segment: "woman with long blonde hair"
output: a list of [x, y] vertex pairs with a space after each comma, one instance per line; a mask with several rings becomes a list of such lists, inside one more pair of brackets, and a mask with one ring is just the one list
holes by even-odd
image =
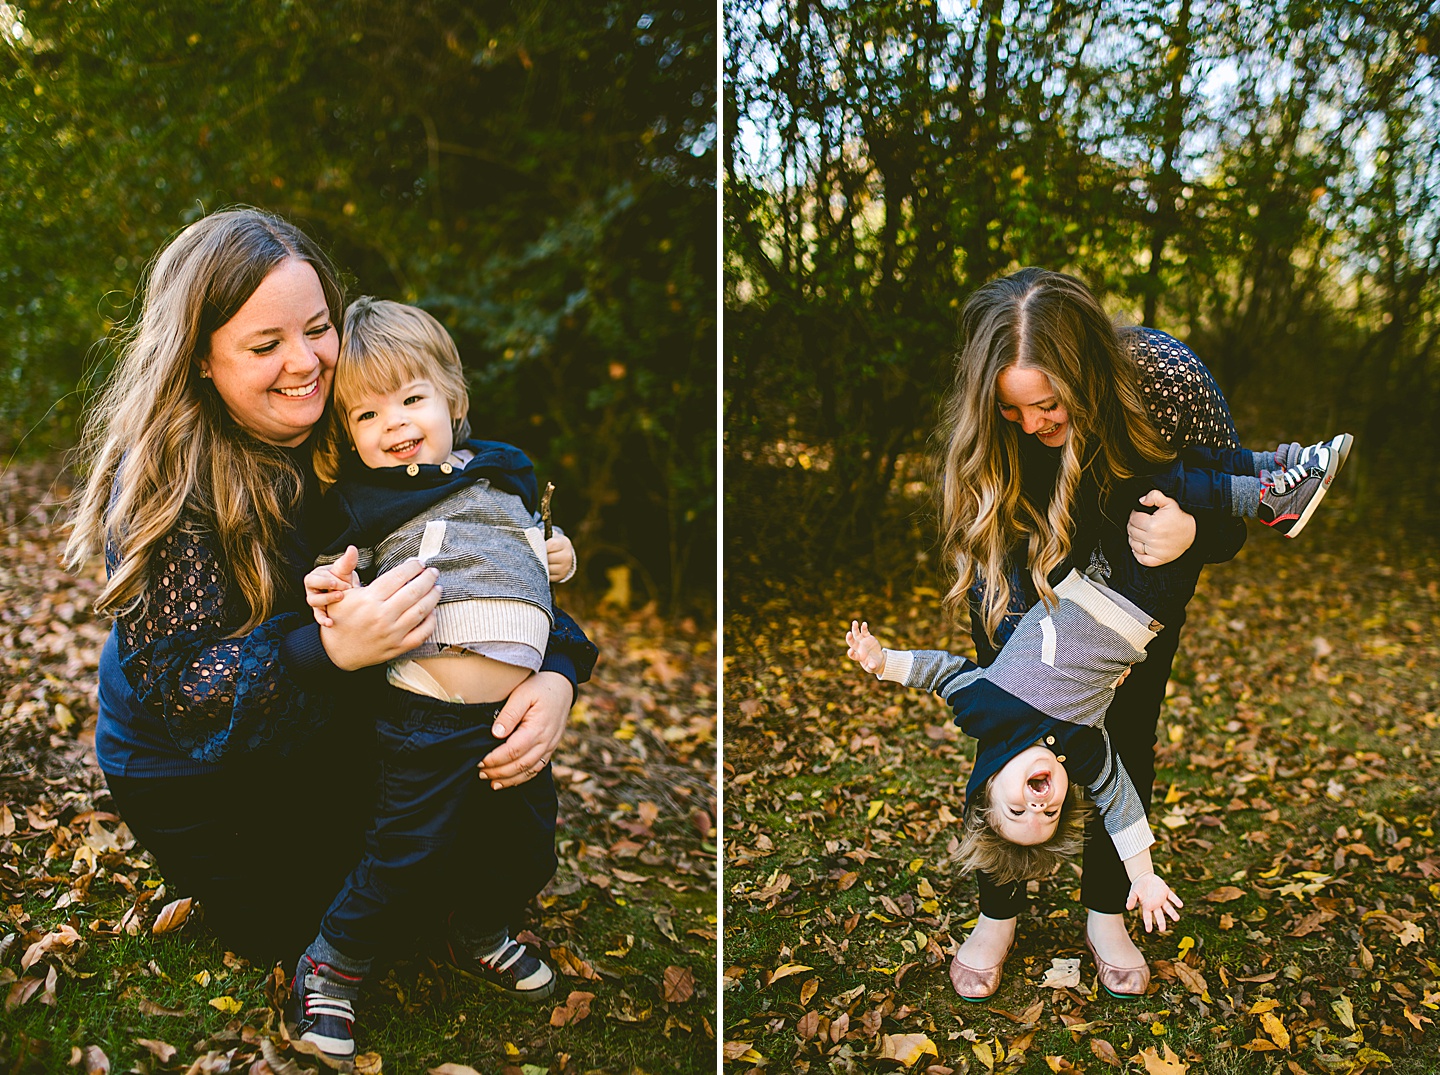
[[[1026, 610], [1039, 601], [1055, 604], [1054, 585], [1073, 569], [1102, 571], [1113, 587], [1157, 619], [1158, 634], [1118, 691], [1105, 716], [1109, 735], [1147, 810], [1154, 778], [1155, 727], [1188, 602], [1203, 564], [1231, 559], [1245, 539], [1243, 522], [1208, 513], [1198, 521], [1156, 489], [1134, 500], [1141, 476], [1164, 467], [1181, 447], [1234, 448], [1239, 443], [1224, 398], [1204, 365], [1179, 341], [1149, 328], [1118, 331], [1086, 285], [1065, 274], [1030, 268], [984, 284], [964, 305], [954, 384], [942, 407], [942, 530], [945, 558], [956, 573], [946, 603], [968, 602], [979, 664], [989, 665]], [[1117, 997], [1140, 996], [1148, 986], [1149, 969], [1125, 926], [1124, 912], [1130, 880], [1097, 818], [1085, 830], [1082, 900], [1088, 910], [1086, 937], [1104, 987]], [[969, 1000], [995, 992], [1026, 896], [1024, 882], [1000, 884], [978, 869], [981, 917], [951, 964], [952, 983]]]
[[[100, 661], [96, 755], [119, 812], [172, 885], [201, 900], [208, 924], [232, 948], [259, 958], [296, 959], [359, 855], [371, 789], [364, 743], [374, 736], [364, 696], [367, 673], [430, 637], [437, 596], [435, 573], [414, 560], [350, 593], [325, 628], [315, 624], [301, 585], [322, 536], [311, 530], [318, 493], [310, 435], [327, 410], [344, 309], [343, 291], [326, 256], [302, 231], [273, 214], [243, 207], [214, 213], [176, 233], [148, 269], [137, 319], [121, 343], [116, 366], [88, 414], [68, 558], [76, 569], [103, 551], [108, 578], [96, 606], [116, 619]], [[594, 648], [559, 609], [543, 669], [516, 692], [496, 719], [496, 738], [511, 738], [485, 760], [485, 779], [536, 798], [536, 819], [553, 818], [553, 793], [543, 766], [561, 736], [576, 681], [587, 676]], [[284, 883], [264, 881], [278, 867]]]

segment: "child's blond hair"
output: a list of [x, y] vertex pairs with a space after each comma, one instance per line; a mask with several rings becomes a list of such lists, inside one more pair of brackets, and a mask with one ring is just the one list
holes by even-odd
[[999, 831], [999, 819], [989, 799], [993, 775], [972, 797], [966, 805], [959, 847], [953, 859], [963, 872], [984, 871], [995, 883], [1003, 885], [1047, 876], [1061, 863], [1077, 856], [1083, 848], [1085, 827], [1095, 810], [1077, 786], [1072, 786], [1061, 805], [1055, 832], [1044, 842], [1032, 845], [1020, 845], [1006, 840]]
[[468, 437], [468, 394], [457, 347], [446, 330], [434, 317], [421, 308], [363, 295], [350, 304], [347, 310], [334, 379], [332, 405], [315, 452], [314, 467], [323, 487], [337, 481], [342, 453], [352, 445], [346, 418], [351, 406], [366, 394], [393, 391], [409, 380], [421, 378], [431, 381], [446, 401], [454, 421], [453, 433], [455, 442]]

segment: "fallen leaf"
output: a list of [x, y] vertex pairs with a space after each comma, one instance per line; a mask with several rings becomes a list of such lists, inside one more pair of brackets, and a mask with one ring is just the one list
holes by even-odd
[[1041, 983], [1041, 988], [1074, 988], [1080, 986], [1080, 966], [1081, 960], [1077, 958], [1052, 958], [1052, 966], [1047, 969], [1045, 978]]
[[164, 1007], [146, 998], [141, 998], [138, 1003], [138, 1008], [141, 1014], [156, 1016], [185, 1016], [191, 1014], [185, 1009], [173, 1009]]
[[145, 1048], [157, 1059], [162, 1063], [167, 1063], [177, 1054], [177, 1048], [163, 1041], [138, 1037], [135, 1042]]
[[803, 1014], [797, 1022], [796, 1027], [797, 1034], [802, 1042], [807, 1041], [818, 1033], [820, 1016], [818, 1012], [812, 1010]]
[[589, 962], [582, 959], [571, 952], [568, 947], [560, 946], [549, 949], [552, 956], [562, 973], [569, 976], [589, 980], [600, 980], [600, 976]]
[[1356, 1028], [1352, 1003], [1348, 997], [1342, 993], [1340, 997], [1331, 1003], [1331, 1007], [1337, 1018], [1345, 1028], [1353, 1032]]
[[1058, 1075], [1080, 1075], [1082, 1069], [1078, 1068], [1067, 1058], [1057, 1055], [1048, 1055], [1043, 1058], [1050, 1070]]
[[24, 977], [12, 984], [7, 994], [5, 1004], [5, 1011], [12, 1011], [27, 1002], [44, 984], [44, 979], [36, 977]]
[[152, 927], [152, 933], [157, 935], [172, 932], [181, 928], [188, 918], [192, 908], [192, 899], [188, 897], [170, 902], [163, 907]]
[[1245, 894], [1244, 890], [1234, 886], [1221, 886], [1202, 897], [1207, 901], [1214, 903], [1226, 903], [1242, 898]]
[[795, 963], [785, 963], [780, 966], [771, 974], [770, 979], [771, 984], [783, 978], [813, 969], [812, 967]]
[[1115, 1049], [1107, 1040], [1093, 1036], [1089, 1041], [1092, 1054], [1103, 1062], [1118, 1069], [1122, 1067], [1122, 1063]]
[[814, 996], [818, 989], [819, 983], [819, 978], [812, 978], [806, 980], [801, 987], [799, 1000], [802, 1006], [806, 1006]]
[[1281, 1048], [1288, 1048], [1290, 1041], [1290, 1035], [1279, 1017], [1268, 1011], [1259, 1016], [1263, 1028], [1273, 1041]]
[[108, 1057], [99, 1046], [89, 1045], [84, 1048], [82, 1055], [85, 1075], [107, 1075], [110, 1071], [110, 1062]]
[[932, 1041], [925, 1034], [883, 1035], [880, 1058], [899, 1061], [907, 1068], [914, 1065], [924, 1055], [932, 1055], [939, 1059], [938, 1050]]
[[70, 949], [84, 943], [80, 934], [66, 922], [57, 929], [46, 934], [39, 940], [30, 945], [21, 961], [21, 972], [26, 971], [49, 952]]
[[218, 1010], [228, 1014], [237, 1014], [242, 1008], [241, 1002], [236, 998], [232, 996], [221, 996], [209, 999], [208, 1004]]
[[668, 1003], [683, 1003], [694, 996], [694, 978], [692, 972], [687, 968], [672, 965], [665, 968], [662, 985], [662, 998]]
[[590, 1015], [591, 1004], [595, 998], [595, 994], [582, 991], [571, 991], [563, 1005], [558, 1006], [552, 1011], [549, 1022], [551, 1026], [558, 1027], [581, 1022]]
[[1167, 1044], [1162, 1043], [1163, 1054], [1154, 1047], [1141, 1050], [1140, 1057], [1145, 1066], [1147, 1075], [1185, 1075], [1189, 1067], [1188, 1063], [1180, 1059]]
[[383, 1059], [380, 1053], [374, 1052], [368, 1052], [357, 1055], [353, 1062], [355, 1075], [383, 1075]]

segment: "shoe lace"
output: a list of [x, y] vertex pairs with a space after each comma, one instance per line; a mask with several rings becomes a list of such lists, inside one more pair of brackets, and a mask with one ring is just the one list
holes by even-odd
[[1299, 465], [1270, 473], [1270, 486], [1272, 491], [1276, 493], [1283, 493], [1293, 488], [1311, 475], [1311, 468]]
[[303, 1001], [304, 1015], [308, 1018], [316, 1018], [326, 1015], [335, 1016], [353, 1022], [355, 1017], [353, 1003], [348, 999], [327, 995], [323, 990], [323, 984], [316, 986], [310, 983], [317, 979], [321, 984], [325, 980], [313, 975], [311, 980], [307, 980]]
[[526, 951], [526, 946], [509, 938], [503, 947], [489, 959], [480, 958], [479, 962], [497, 972], [506, 972], [522, 958]]

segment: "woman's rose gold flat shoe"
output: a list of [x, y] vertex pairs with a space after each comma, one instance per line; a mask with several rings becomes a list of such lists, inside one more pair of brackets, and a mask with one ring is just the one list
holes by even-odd
[[1137, 968], [1124, 968], [1112, 966], [1101, 959], [1087, 933], [1085, 943], [1096, 963], [1100, 985], [1110, 995], [1116, 999], [1127, 1000], [1137, 999], [1145, 995], [1150, 981], [1150, 971], [1147, 964]]
[[1008, 954], [1008, 948], [1006, 954], [996, 965], [984, 968], [974, 968], [962, 962], [958, 950], [953, 958], [949, 972], [952, 985], [959, 996], [967, 1001], [976, 1002], [989, 998], [997, 991], [1001, 980], [1003, 967]]

